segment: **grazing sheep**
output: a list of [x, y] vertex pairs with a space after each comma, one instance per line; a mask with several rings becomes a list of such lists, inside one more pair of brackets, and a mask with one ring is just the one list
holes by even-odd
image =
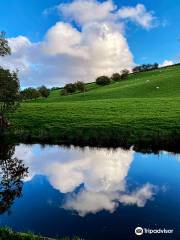
[[156, 89], [159, 89], [159, 86], [157, 86]]

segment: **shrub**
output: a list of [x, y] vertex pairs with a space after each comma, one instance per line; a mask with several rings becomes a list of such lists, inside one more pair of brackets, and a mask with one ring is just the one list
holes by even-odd
[[24, 100], [29, 99], [35, 99], [39, 98], [41, 94], [40, 94], [39, 90], [38, 90], [34, 88], [28, 88], [26, 89], [25, 89], [22, 91], [21, 92], [22, 99], [26, 99]]
[[106, 76], [101, 76], [96, 79], [96, 84], [98, 85], [102, 85], [102, 86], [110, 84], [111, 82], [110, 78]]
[[121, 79], [121, 75], [118, 73], [114, 73], [111, 78], [112, 81], [120, 81]]
[[74, 84], [76, 85], [76, 89], [80, 91], [81, 92], [85, 92], [86, 88], [85, 85], [85, 83], [81, 81], [78, 81]]
[[68, 94], [66, 89], [62, 89], [60, 92], [61, 97], [62, 96], [66, 96]]
[[77, 90], [76, 85], [77, 84], [75, 84], [69, 83], [71, 84], [66, 84], [64, 88], [64, 90], [68, 91], [66, 92], [69, 93], [73, 93]]
[[42, 86], [38, 89], [42, 97], [43, 97], [47, 98], [50, 94], [50, 90], [44, 86]]
[[129, 74], [129, 70], [125, 69], [121, 71], [121, 80], [127, 79]]

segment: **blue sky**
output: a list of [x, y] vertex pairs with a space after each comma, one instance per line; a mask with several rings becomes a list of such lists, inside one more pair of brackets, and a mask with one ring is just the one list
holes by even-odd
[[[154, 16], [155, 18], [153, 27], [149, 29], [145, 29], [131, 21], [126, 21], [125, 31], [124, 35], [127, 40], [129, 47], [134, 58], [134, 62], [137, 64], [158, 62], [161, 63], [165, 60], [170, 60], [174, 62], [177, 62], [180, 55], [180, 36], [180, 30], [179, 26], [180, 20], [180, 7], [179, 0], [140, 0], [142, 1], [134, 0], [124, 0], [118, 1], [114, 0], [114, 4], [119, 8], [126, 7], [134, 7], [138, 4], [143, 4], [148, 12]], [[9, 38], [21, 36], [24, 36], [34, 43], [41, 41], [43, 41], [44, 37], [48, 30], [58, 22], [65, 21], [64, 16], [60, 16], [56, 10], [52, 8], [62, 3], [70, 3], [73, 1], [47, 0], [33, 0], [29, 1], [19, 0], [1, 0], [0, 9], [0, 30], [6, 31]], [[49, 14], [48, 15], [42, 14], [46, 9], [50, 9]]]

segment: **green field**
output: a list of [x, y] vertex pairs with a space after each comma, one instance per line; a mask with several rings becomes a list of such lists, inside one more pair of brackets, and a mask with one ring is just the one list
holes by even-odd
[[129, 75], [129, 79], [119, 82], [115, 82], [107, 86], [97, 86], [95, 83], [87, 84], [87, 92], [64, 96], [60, 96], [60, 90], [52, 91], [49, 99], [40, 99], [22, 103], [17, 112], [11, 115], [10, 118], [12, 125], [11, 132], [14, 137], [20, 141], [28, 141], [58, 143], [63, 143], [89, 145], [128, 145], [146, 142], [149, 144], [167, 144], [177, 142], [180, 138], [180, 65], [176, 65], [171, 67]]

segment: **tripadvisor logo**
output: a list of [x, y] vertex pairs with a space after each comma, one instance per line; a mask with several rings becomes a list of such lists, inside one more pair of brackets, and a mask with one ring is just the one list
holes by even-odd
[[135, 234], [139, 236], [143, 234], [171, 234], [175, 231], [172, 229], [167, 229], [163, 228], [165, 229], [159, 229], [161, 228], [157, 229], [153, 229], [145, 228], [144, 229], [141, 227], [136, 227], [135, 230]]
[[141, 235], [143, 234], [143, 228], [139, 227], [138, 226], [135, 230], [135, 234], [140, 236]]

